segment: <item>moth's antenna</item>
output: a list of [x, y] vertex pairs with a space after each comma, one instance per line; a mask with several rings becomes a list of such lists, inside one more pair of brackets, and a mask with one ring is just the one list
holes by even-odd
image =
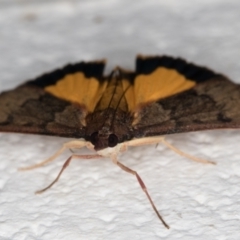
[[[116, 92], [117, 87], [117, 83], [116, 81], [113, 93], [109, 102], [109, 104], [107, 108], [108, 109], [107, 114], [110, 108], [110, 106], [113, 100], [113, 98]], [[116, 70], [113, 70], [110, 75], [109, 78], [110, 79], [112, 79], [114, 75], [115, 73], [116, 75]], [[118, 67], [117, 69], [118, 73], [119, 73]]]
[[[114, 91], [113, 92], [107, 108], [106, 115], [107, 116], [108, 116], [110, 109], [111, 104], [113, 100], [115, 94], [117, 90], [118, 82], [118, 81], [122, 79], [122, 73], [118, 67], [114, 69], [109, 76], [108, 79], [112, 79], [114, 76], [116, 79], [114, 89]], [[130, 87], [130, 84], [124, 91], [119, 99], [115, 108], [114, 111], [111, 123], [111, 129], [113, 124], [115, 118], [117, 109], [118, 109], [121, 102], [127, 91]]]
[[[113, 100], [113, 98], [116, 92], [117, 86], [117, 84], [115, 84], [114, 90], [110, 100], [107, 109], [106, 107], [107, 111], [109, 109], [111, 104]], [[117, 70], [113, 70], [113, 72], [112, 70], [109, 76], [107, 76], [107, 77], [108, 82], [112, 82], [110, 81], [108, 81], [112, 79], [116, 71]], [[102, 95], [99, 101], [100, 103], [103, 97], [103, 95]], [[105, 113], [108, 114], [108, 111]]]
[[121, 102], [121, 101], [125, 95], [128, 90], [129, 90], [130, 86], [130, 84], [124, 91], [121, 96], [114, 111], [113, 118], [112, 117], [111, 129], [116, 115], [116, 112]]
[[[106, 119], [109, 114], [111, 104], [113, 100], [114, 96], [116, 92], [117, 86], [117, 82], [116, 82], [114, 87], [114, 91], [113, 92], [107, 108], [106, 107], [106, 111], [104, 115], [106, 117]], [[116, 69], [114, 69], [107, 78], [109, 80], [111, 80], [116, 73]], [[103, 124], [104, 126], [104, 121]]]

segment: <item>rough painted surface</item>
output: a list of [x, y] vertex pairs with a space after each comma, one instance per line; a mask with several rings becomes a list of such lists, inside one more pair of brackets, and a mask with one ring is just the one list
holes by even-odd
[[[67, 140], [49, 137], [14, 134], [0, 134], [0, 189], [1, 193], [0, 204], [0, 239], [91, 239], [187, 239], [239, 239], [240, 198], [240, 152], [239, 148], [240, 130], [224, 130], [174, 135], [168, 138], [175, 146], [195, 156], [217, 161], [217, 166], [203, 165], [186, 160], [160, 145], [136, 148], [132, 148], [120, 158], [127, 165], [138, 171], [144, 180], [160, 212], [171, 227], [168, 231], [160, 223], [134, 178], [119, 169], [108, 160], [73, 161], [57, 185], [43, 195], [34, 195], [34, 191], [46, 186], [56, 175], [64, 161], [71, 153], [67, 152], [55, 162], [46, 167], [27, 172], [18, 172], [17, 167], [28, 165], [46, 158], [59, 148]], [[191, 2], [190, 0], [178, 1], [138, 1], [130, 4], [129, 1], [63, 1], [59, 3], [46, 1], [35, 1], [31, 5], [26, 1], [13, 1], [2, 1], [0, 11], [0, 26], [1, 30], [0, 47], [1, 56], [0, 65], [1, 76], [0, 89], [4, 90], [12, 88], [26, 80], [70, 62], [108, 58], [107, 72], [116, 65], [132, 69], [136, 54], [166, 54], [181, 57], [223, 73], [236, 81], [240, 82], [239, 50], [240, 34], [239, 1], [208, 0]], [[88, 153], [85, 149], [81, 153]]]

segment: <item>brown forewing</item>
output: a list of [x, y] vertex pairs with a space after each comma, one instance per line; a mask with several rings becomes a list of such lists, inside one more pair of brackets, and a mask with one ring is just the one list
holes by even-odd
[[0, 93], [0, 131], [5, 132], [12, 132], [29, 133], [61, 136], [66, 137], [83, 137], [84, 133], [84, 127], [81, 123], [86, 115], [84, 109], [79, 106], [76, 106], [64, 100], [55, 97], [47, 93], [43, 89], [36, 87], [27, 86], [26, 84], [11, 91]]
[[135, 126], [134, 135], [137, 137], [151, 136], [158, 135], [192, 131], [223, 128], [236, 128], [240, 127], [240, 86], [230, 81], [224, 77], [220, 77], [218, 78], [212, 79], [198, 84], [192, 89], [158, 101], [159, 102], [150, 103], [144, 106], [137, 111], [138, 119], [137, 123]]

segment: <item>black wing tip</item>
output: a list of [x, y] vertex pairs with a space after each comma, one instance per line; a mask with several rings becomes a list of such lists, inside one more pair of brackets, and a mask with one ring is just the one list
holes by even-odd
[[53, 71], [46, 73], [34, 79], [27, 82], [26, 84], [28, 85], [32, 85], [37, 86], [43, 88], [49, 85], [51, 85], [55, 84], [58, 80], [63, 78], [68, 74], [73, 74], [78, 72], [82, 72], [87, 78], [94, 77], [100, 80], [103, 78], [103, 73], [106, 62], [106, 60], [102, 59], [104, 60], [86, 62], [84, 61], [72, 64], [72, 63], [66, 65], [62, 68], [57, 69]]
[[202, 66], [198, 66], [181, 58], [177, 57], [173, 57], [165, 55], [159, 56], [146, 56], [138, 55], [136, 61], [136, 73], [139, 74], [149, 74], [159, 67], [164, 67], [169, 69], [173, 69], [175, 70], [186, 77], [187, 79], [191, 79], [197, 82], [203, 82], [209, 79], [210, 79], [222, 76], [224, 75], [222, 75]]

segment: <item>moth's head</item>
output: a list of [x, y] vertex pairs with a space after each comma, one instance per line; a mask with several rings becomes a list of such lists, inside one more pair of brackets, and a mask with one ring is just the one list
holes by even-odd
[[117, 136], [113, 133], [107, 132], [100, 130], [101, 131], [94, 132], [91, 134], [90, 139], [91, 143], [94, 145], [94, 149], [97, 151], [110, 147], [112, 148], [116, 146], [118, 144], [119, 140]]

